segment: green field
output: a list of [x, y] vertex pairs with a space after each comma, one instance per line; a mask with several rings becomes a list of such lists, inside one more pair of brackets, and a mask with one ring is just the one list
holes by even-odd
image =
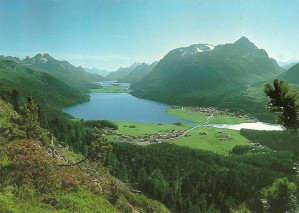
[[168, 114], [175, 116], [179, 118], [191, 121], [201, 123], [206, 123], [208, 118], [208, 123], [213, 124], [237, 124], [247, 122], [254, 122], [254, 120], [252, 120], [244, 118], [240, 118], [236, 116], [229, 115], [223, 114], [216, 114], [211, 117], [207, 116], [202, 112], [197, 111], [195, 112], [190, 109], [191, 108], [185, 107], [181, 107], [183, 108], [168, 108], [167, 111]]
[[130, 93], [131, 91], [130, 89], [126, 87], [116, 86], [106, 86], [99, 88], [95, 89], [91, 89], [91, 92], [94, 93]]
[[[209, 127], [200, 126], [200, 127], [194, 129], [188, 132], [191, 136], [179, 138], [167, 141], [181, 146], [185, 146], [198, 149], [206, 150], [215, 152], [219, 154], [228, 154], [234, 146], [239, 145], [245, 144], [250, 141], [241, 135], [240, 135], [239, 131]], [[205, 135], [201, 135], [204, 131]]]
[[[198, 126], [196, 127], [189, 124], [183, 124], [182, 126], [178, 126], [174, 124], [162, 124], [148, 123], [126, 122], [115, 122], [118, 126], [118, 130], [115, 130], [115, 132], [120, 133], [124, 135], [131, 136], [144, 136], [145, 134], [162, 133], [168, 133], [174, 130], [178, 130], [182, 129], [187, 130], [192, 129], [185, 134], [187, 135], [177, 138], [168, 140], [164, 140], [161, 142], [170, 142], [182, 146], [186, 146], [192, 148], [206, 150], [215, 152], [221, 154], [227, 155], [231, 150], [234, 146], [248, 143], [250, 141], [240, 134], [239, 131], [203, 126]], [[107, 139], [111, 140], [115, 137], [109, 136], [108, 135]]]
[[113, 122], [118, 125], [118, 130], [116, 130], [116, 132], [131, 136], [144, 136], [145, 134], [162, 133], [168, 133], [174, 130], [186, 129], [190, 129], [192, 126], [188, 124], [182, 124], [182, 126], [178, 126], [174, 124], [160, 124], [160, 125], [156, 123], [145, 123], [131, 122], [127, 122], [120, 121], [116, 122]]

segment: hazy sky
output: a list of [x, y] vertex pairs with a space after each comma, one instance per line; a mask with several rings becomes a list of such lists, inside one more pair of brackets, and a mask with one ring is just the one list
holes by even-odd
[[28, 55], [32, 56], [40, 52], [47, 53], [60, 60], [66, 60], [77, 66], [90, 67], [97, 67], [110, 70], [114, 70], [121, 66], [128, 66], [135, 62], [151, 62], [161, 59], [169, 50], [183, 46], [188, 46], [195, 43], [207, 43], [215, 45], [226, 43], [232, 43], [242, 36], [246, 36], [260, 48], [265, 49], [270, 56], [278, 60], [284, 61], [294, 57], [299, 58], [299, 0], [0, 0], [0, 54], [24, 57]]

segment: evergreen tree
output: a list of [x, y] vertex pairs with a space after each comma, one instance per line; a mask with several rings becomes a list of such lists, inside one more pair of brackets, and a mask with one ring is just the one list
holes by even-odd
[[273, 111], [279, 113], [279, 122], [287, 129], [297, 131], [299, 127], [299, 120], [298, 115], [299, 105], [297, 102], [298, 97], [295, 92], [291, 91], [288, 86], [287, 82], [286, 82], [282, 80], [275, 79], [273, 83], [273, 86], [269, 83], [266, 84], [264, 88], [264, 92], [270, 99], [267, 105]]
[[88, 160], [92, 161], [96, 161], [102, 164], [104, 164], [107, 158], [107, 157], [112, 150], [112, 146], [111, 142], [110, 142], [104, 138], [100, 138], [94, 143], [93, 143], [86, 157], [87, 157]]
[[11, 94], [11, 102], [14, 108], [14, 110], [18, 111], [19, 107], [19, 99], [20, 95], [18, 91], [17, 90], [13, 90]]
[[20, 107], [20, 116], [21, 114], [20, 121], [20, 128], [24, 131], [25, 131], [27, 139], [28, 138], [39, 138], [41, 131], [40, 123], [38, 121], [38, 111], [39, 111], [38, 107], [34, 101], [31, 96], [27, 98], [27, 103]]
[[264, 205], [264, 208], [265, 212], [277, 213], [286, 212], [298, 212], [298, 204], [296, 195], [297, 191], [297, 188], [295, 184], [291, 182], [289, 182], [287, 178], [282, 178], [275, 180], [275, 182], [269, 187], [263, 189], [261, 193], [262, 195], [262, 201]]

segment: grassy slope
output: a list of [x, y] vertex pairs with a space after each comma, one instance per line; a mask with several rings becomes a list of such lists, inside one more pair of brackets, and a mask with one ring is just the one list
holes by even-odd
[[[12, 189], [7, 188], [4, 192], [0, 192], [0, 202], [1, 206], [0, 208], [0, 212], [5, 212], [9, 213], [20, 212], [24, 213], [29, 212], [37, 212], [41, 213], [52, 212], [62, 213], [73, 212], [114, 213], [119, 212], [113, 205], [109, 203], [105, 197], [94, 194], [88, 190], [81, 188], [76, 192], [56, 193], [55, 196], [49, 196], [35, 197], [34, 195], [31, 197], [25, 197], [22, 199], [17, 198], [13, 193]], [[58, 200], [59, 204], [56, 208], [49, 204], [43, 203], [42, 199], [46, 200], [47, 199]]]

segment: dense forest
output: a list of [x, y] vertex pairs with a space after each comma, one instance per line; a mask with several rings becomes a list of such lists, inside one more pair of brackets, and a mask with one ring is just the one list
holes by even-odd
[[[268, 209], [264, 202], [270, 200], [263, 192], [273, 185], [277, 181], [285, 180], [283, 187], [288, 191], [279, 191], [276, 193], [289, 193], [293, 195], [294, 200], [282, 199], [276, 198], [277, 205], [286, 205], [286, 202], [290, 202], [290, 206], [286, 208], [290, 211], [295, 213], [298, 208], [296, 197], [299, 193], [293, 187], [295, 182], [298, 186], [298, 179], [296, 176], [296, 172], [293, 168], [293, 162], [294, 158], [298, 157], [298, 151], [292, 151], [299, 140], [299, 136], [283, 132], [263, 132], [242, 130], [242, 134], [255, 139], [259, 138], [259, 142], [270, 147], [268, 151], [262, 150], [255, 150], [251, 147], [245, 152], [240, 153], [236, 147], [229, 157], [220, 156], [211, 152], [196, 150], [165, 143], [147, 146], [138, 146], [125, 143], [114, 143], [113, 148], [113, 153], [109, 155], [107, 165], [111, 167], [110, 172], [121, 180], [131, 185], [145, 194], [166, 204], [168, 208], [175, 212], [227, 212], [240, 209], [246, 209], [256, 212], [282, 212], [282, 209]], [[289, 138], [285, 142], [284, 138]]]

